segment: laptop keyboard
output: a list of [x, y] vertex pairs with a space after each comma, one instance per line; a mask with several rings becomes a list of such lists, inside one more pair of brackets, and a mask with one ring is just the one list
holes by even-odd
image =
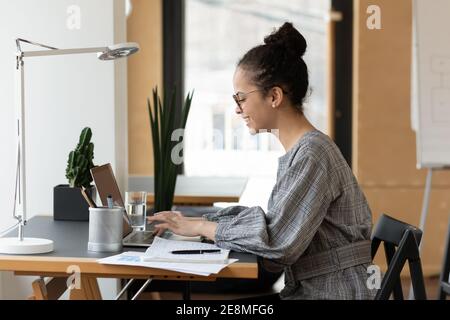
[[139, 231], [141, 232], [136, 232], [131, 234], [126, 240], [127, 243], [151, 243], [153, 240], [155, 235], [154, 234], [152, 231]]

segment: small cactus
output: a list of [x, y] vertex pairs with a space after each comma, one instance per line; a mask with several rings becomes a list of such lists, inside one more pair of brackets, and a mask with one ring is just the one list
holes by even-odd
[[94, 144], [90, 141], [92, 137], [92, 132], [90, 128], [86, 126], [81, 133], [80, 138], [75, 150], [70, 152], [69, 156], [68, 163], [66, 170], [66, 177], [69, 181], [70, 187], [82, 187], [89, 188], [92, 181], [90, 170], [94, 166], [93, 162], [94, 154]]

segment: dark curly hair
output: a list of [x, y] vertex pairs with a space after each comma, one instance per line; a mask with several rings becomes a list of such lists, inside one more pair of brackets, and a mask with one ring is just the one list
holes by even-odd
[[274, 86], [278, 86], [282, 88], [297, 109], [303, 112], [303, 103], [309, 87], [308, 70], [306, 65], [302, 57], [306, 50], [307, 44], [305, 39], [298, 30], [293, 27], [292, 23], [285, 22], [277, 31], [265, 37], [264, 44], [255, 47], [248, 51], [238, 63], [238, 67], [250, 72], [252, 76], [251, 80], [259, 87], [267, 91]]

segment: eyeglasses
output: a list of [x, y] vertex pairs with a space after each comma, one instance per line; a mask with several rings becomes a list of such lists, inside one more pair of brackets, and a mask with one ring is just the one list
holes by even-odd
[[[260, 91], [265, 91], [269, 88], [265, 88], [263, 89], [257, 89], [249, 92], [243, 93], [245, 92], [238, 92], [234, 94], [233, 93], [233, 98], [235, 101], [241, 112], [243, 112], [243, 110], [241, 104], [246, 99], [249, 94]], [[280, 87], [281, 88], [283, 93], [285, 94], [289, 94], [284, 89]]]
[[266, 89], [257, 89], [252, 91], [244, 93], [245, 92], [238, 92], [234, 94], [233, 93], [233, 98], [235, 101], [237, 105], [241, 111], [241, 112], [243, 111], [241, 106], [241, 102], [245, 101], [245, 100], [249, 94], [260, 91], [264, 91]]

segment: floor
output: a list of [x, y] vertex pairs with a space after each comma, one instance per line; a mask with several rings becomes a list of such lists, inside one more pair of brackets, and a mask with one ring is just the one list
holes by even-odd
[[[215, 294], [217, 295], [205, 294], [192, 294], [192, 300], [230, 300], [249, 297], [249, 295], [233, 295], [231, 294], [223, 295]], [[439, 279], [436, 275], [432, 277], [425, 277], [425, 285], [428, 299], [433, 300], [437, 299], [438, 295], [438, 287]], [[181, 300], [182, 298], [180, 293], [170, 292], [163, 293], [146, 293], [142, 294], [141, 299], [144, 300], [148, 299]], [[406, 278], [402, 278], [402, 285], [404, 294], [407, 299], [410, 287], [410, 280]], [[284, 282], [283, 276], [275, 283], [274, 288], [274, 292], [278, 292], [282, 289], [284, 285], [283, 280]]]
[[[439, 282], [439, 278], [438, 276], [435, 276], [431, 277], [426, 277], [425, 280], [425, 287], [427, 295], [428, 300], [435, 300], [438, 298], [438, 294], [439, 286], [438, 287]], [[409, 279], [403, 279], [402, 281], [402, 285], [403, 291], [405, 295], [406, 297], [409, 295], [405, 294], [405, 293], [409, 293], [410, 287], [410, 283], [411, 283]]]

